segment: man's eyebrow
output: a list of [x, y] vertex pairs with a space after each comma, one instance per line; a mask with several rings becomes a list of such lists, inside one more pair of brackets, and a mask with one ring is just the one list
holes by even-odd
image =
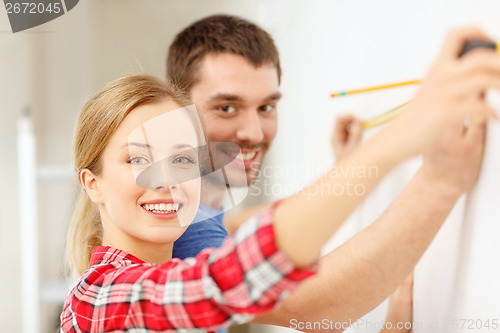
[[265, 99], [265, 101], [277, 101], [281, 99], [282, 97], [282, 93], [280, 92], [276, 92], [272, 94]]
[[[243, 98], [240, 96], [235, 94], [227, 93], [218, 93], [214, 95], [210, 97], [209, 96], [208, 102], [225, 101], [233, 101], [242, 102]], [[282, 98], [282, 92], [276, 92], [263, 99], [265, 101], [276, 101]]]
[[225, 93], [218, 93], [214, 95], [209, 97], [208, 101], [210, 102], [221, 101], [236, 101], [240, 102], [244, 100], [239, 96], [235, 94]]

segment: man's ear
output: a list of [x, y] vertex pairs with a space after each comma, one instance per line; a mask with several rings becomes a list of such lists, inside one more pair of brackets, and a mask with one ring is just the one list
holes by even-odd
[[80, 181], [82, 185], [92, 201], [96, 204], [102, 203], [103, 200], [102, 193], [98, 185], [97, 177], [88, 169], [83, 169], [80, 173]]

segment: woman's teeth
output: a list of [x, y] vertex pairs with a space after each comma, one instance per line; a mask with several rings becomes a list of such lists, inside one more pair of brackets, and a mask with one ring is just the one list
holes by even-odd
[[171, 213], [176, 212], [179, 208], [180, 204], [178, 203], [168, 204], [162, 203], [160, 204], [144, 204], [143, 206], [146, 210], [157, 213]]
[[257, 152], [245, 153], [238, 153], [232, 152], [234, 153], [228, 153], [234, 158], [243, 161], [247, 161], [251, 160], [256, 156]]

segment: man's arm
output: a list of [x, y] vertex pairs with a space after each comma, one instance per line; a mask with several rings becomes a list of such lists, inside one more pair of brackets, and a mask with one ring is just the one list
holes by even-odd
[[254, 322], [290, 327], [290, 320], [295, 319], [299, 321], [320, 321], [324, 319], [340, 322], [354, 322], [387, 298], [412, 270], [415, 264], [427, 247], [459, 197], [458, 193], [444, 190], [436, 191], [433, 183], [422, 174], [418, 174], [381, 218], [338, 248], [321, 258], [319, 271], [317, 275], [304, 282], [296, 291], [277, 308], [271, 312], [257, 318]]

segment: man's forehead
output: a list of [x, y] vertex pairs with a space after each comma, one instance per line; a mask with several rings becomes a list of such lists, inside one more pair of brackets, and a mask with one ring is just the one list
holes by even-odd
[[251, 99], [257, 98], [261, 100], [280, 98], [277, 70], [270, 62], [257, 67], [245, 58], [241, 56], [227, 53], [220, 54], [212, 54], [204, 56], [198, 67], [197, 79], [191, 88], [191, 91], [198, 90], [202, 93], [205, 99], [222, 99], [226, 100]]
[[215, 68], [218, 70], [224, 69], [228, 69], [235, 68], [239, 70], [249, 70], [253, 72], [256, 72], [264, 70], [269, 70], [271, 73], [276, 74], [276, 79], [278, 74], [277, 69], [271, 61], [265, 61], [261, 64], [256, 66], [253, 62], [241, 55], [225, 52], [219, 52], [217, 53], [210, 53], [206, 54], [199, 60], [198, 65], [199, 65], [197, 70], [201, 72], [210, 70], [211, 68]]

